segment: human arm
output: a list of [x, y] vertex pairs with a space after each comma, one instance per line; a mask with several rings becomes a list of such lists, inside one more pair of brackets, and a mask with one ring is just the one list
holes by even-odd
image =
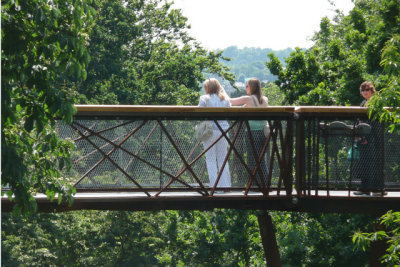
[[244, 105], [245, 107], [249, 107], [253, 106], [252, 100], [251, 100], [250, 96], [240, 96], [242, 97], [232, 98], [230, 99], [230, 103], [233, 105], [239, 106], [240, 105]]

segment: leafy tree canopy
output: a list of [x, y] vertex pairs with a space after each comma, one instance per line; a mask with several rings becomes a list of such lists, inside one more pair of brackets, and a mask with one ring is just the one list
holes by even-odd
[[9, 196], [14, 194], [17, 212], [24, 208], [26, 212], [36, 210], [36, 203], [31, 195], [39, 191], [47, 194], [49, 198], [54, 198], [56, 193], [60, 193], [60, 198], [70, 196], [72, 190], [58, 171], [68, 164], [69, 153], [72, 148], [71, 143], [58, 139], [54, 129], [56, 116], [67, 122], [71, 122], [75, 111], [73, 103], [71, 90], [57, 83], [61, 74], [72, 76], [78, 79], [83, 79], [89, 59], [88, 51], [86, 47], [95, 11], [90, 5], [91, 0], [75, 1], [69, 0], [58, 1], [32, 0], [28, 1], [2, 1], [1, 27], [2, 87], [2, 98], [1, 102], [2, 118], [1, 142], [2, 146], [2, 186], [10, 187]]
[[97, 17], [90, 39], [88, 50], [92, 59], [87, 68], [87, 79], [76, 84], [80, 96], [79, 103], [119, 104], [193, 104], [197, 103], [204, 71], [217, 74], [233, 83], [234, 76], [228, 72], [228, 68], [219, 63], [222, 52], [210, 52], [203, 48], [192, 38], [187, 33], [188, 25], [180, 10], [171, 9], [172, 4], [161, 0], [135, 1], [137, 0], [120, 1], [96, 0]]
[[346, 17], [340, 11], [332, 21], [327, 18], [322, 19], [320, 26], [320, 31], [316, 33], [314, 37], [315, 45], [305, 52], [298, 48], [286, 59], [286, 69], [275, 54], [270, 54], [270, 60], [266, 65], [274, 75], [278, 76], [276, 83], [283, 90], [287, 103], [291, 104], [310, 105], [358, 105], [361, 101], [358, 88], [363, 81], [370, 79], [378, 90], [388, 88], [388, 84], [398, 89], [397, 77], [392, 74], [398, 71], [399, 53], [397, 44], [400, 31], [400, 6], [398, 0], [382, 0], [378, 1], [356, 0], [354, 9]]

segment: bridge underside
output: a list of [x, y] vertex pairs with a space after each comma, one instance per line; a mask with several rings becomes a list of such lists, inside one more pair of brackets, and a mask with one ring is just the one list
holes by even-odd
[[[236, 192], [220, 193], [210, 197], [181, 192], [167, 192], [164, 196], [150, 197], [140, 193], [130, 192], [76, 193], [73, 204], [69, 206], [68, 203], [57, 204], [57, 200], [49, 201], [44, 195], [36, 197], [39, 212], [62, 212], [78, 210], [101, 210], [136, 211], [184, 210], [209, 210], [221, 208], [228, 209], [236, 209], [259, 210], [328, 213], [354, 213], [379, 215], [383, 214], [389, 210], [400, 211], [400, 193], [390, 192], [384, 197], [372, 197], [368, 196], [360, 197], [349, 197], [347, 191], [331, 191], [328, 197], [325, 192], [319, 192], [319, 196], [297, 196], [271, 195], [266, 197], [259, 193], [251, 193], [244, 197], [242, 193]], [[10, 212], [14, 204], [6, 198], [2, 197], [2, 212]]]

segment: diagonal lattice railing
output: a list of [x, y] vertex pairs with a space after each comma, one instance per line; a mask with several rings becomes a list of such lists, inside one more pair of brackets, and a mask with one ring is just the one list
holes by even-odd
[[[61, 137], [70, 139], [77, 145], [73, 157], [73, 168], [66, 174], [73, 182], [78, 191], [134, 191], [141, 192], [146, 196], [156, 197], [170, 191], [183, 191], [202, 196], [211, 196], [220, 191], [233, 191], [245, 197], [255, 192], [264, 196], [315, 195], [323, 194], [329, 196], [331, 192], [339, 190], [350, 192], [359, 189], [361, 182], [360, 173], [361, 163], [355, 159], [347, 160], [347, 151], [363, 134], [356, 131], [356, 125], [361, 121], [366, 121], [365, 109], [356, 107], [280, 107], [258, 108], [211, 108], [164, 106], [86, 106], [80, 105], [72, 125], [58, 124], [58, 131]], [[384, 190], [400, 190], [400, 155], [400, 139], [398, 135], [386, 133], [384, 125], [379, 125], [379, 130], [373, 135], [379, 135], [380, 145], [372, 147], [370, 161], [376, 162], [379, 170], [375, 175], [382, 178]], [[206, 145], [196, 140], [194, 126], [204, 120], [214, 121], [214, 130], [218, 132], [217, 137]], [[265, 137], [256, 131], [251, 131], [253, 121], [265, 121], [270, 127], [270, 134]], [[207, 167], [207, 156], [215, 152], [220, 159]], [[339, 120], [346, 128], [335, 128]], [[229, 184], [225, 184], [228, 171]]]
[[[73, 180], [77, 190], [129, 190], [142, 192], [148, 196], [158, 196], [164, 192], [173, 190], [194, 192], [205, 196], [212, 195], [217, 191], [238, 191], [246, 195], [250, 192], [260, 192], [267, 196], [271, 190], [288, 194], [292, 193], [293, 167], [292, 163], [294, 123], [294, 107], [282, 107], [268, 108], [268, 113], [261, 109], [223, 108], [172, 107], [107, 106], [87, 106], [78, 106], [78, 113], [72, 125], [58, 124], [58, 132], [62, 138], [69, 138], [77, 145], [73, 157], [73, 167], [67, 175]], [[218, 132], [217, 138], [207, 145], [196, 140], [194, 126], [205, 118], [214, 122], [214, 130]], [[261, 120], [270, 125], [270, 134], [262, 139], [261, 150], [256, 140], [260, 140], [259, 132], [250, 131], [250, 121]], [[210, 151], [224, 157], [207, 167], [206, 158]], [[221, 178], [224, 174], [224, 170], [228, 172], [230, 187], [221, 183]], [[212, 184], [209, 177], [214, 170], [216, 178]]]

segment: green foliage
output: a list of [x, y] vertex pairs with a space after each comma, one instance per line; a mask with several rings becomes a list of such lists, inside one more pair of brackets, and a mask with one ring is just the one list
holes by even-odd
[[154, 256], [163, 245], [157, 225], [158, 220], [162, 220], [163, 216], [152, 216], [153, 213], [104, 212], [86, 211], [57, 214], [36, 214], [27, 218], [16, 217], [2, 214], [2, 265], [7, 266], [125, 266], [154, 266], [157, 262]]
[[[36, 214], [27, 218], [2, 213], [2, 262], [4, 266], [117, 266], [266, 266], [256, 214], [252, 211], [226, 210], [217, 210], [211, 211], [118, 212], [112, 211], [82, 211], [54, 214]], [[353, 229], [360, 229], [365, 233], [368, 229], [368, 222], [372, 222], [375, 218], [362, 216], [330, 214], [324, 215], [300, 213], [271, 212], [276, 230], [283, 266], [362, 266], [366, 260], [365, 253], [360, 249], [354, 251], [350, 236]]]
[[68, 156], [72, 146], [70, 142], [59, 140], [54, 130], [56, 116], [69, 124], [75, 111], [73, 104], [73, 93], [71, 89], [57, 82], [60, 78], [61, 73], [80, 79], [85, 77], [85, 67], [88, 62], [88, 56], [86, 48], [87, 38], [94, 13], [94, 9], [89, 6], [90, 1], [52, 1], [33, 0], [29, 1], [2, 1], [2, 32], [1, 36], [2, 46], [2, 135], [1, 139], [2, 147], [2, 187], [10, 187], [9, 196], [13, 194], [16, 203], [14, 212], [33, 212], [37, 207], [31, 193], [39, 192], [46, 193], [51, 200], [57, 192], [62, 197], [69, 197], [73, 191], [60, 175], [59, 170], [69, 166]]
[[364, 250], [371, 245], [371, 242], [382, 240], [386, 241], [387, 247], [386, 254], [382, 257], [381, 262], [387, 264], [387, 266], [400, 266], [400, 212], [395, 212], [389, 211], [380, 218], [380, 224], [383, 228], [382, 230], [378, 230], [374, 232], [370, 233], [364, 233], [358, 230], [353, 236], [353, 243], [355, 244], [355, 248]]
[[[386, 73], [389, 80], [386, 86], [369, 101], [369, 113], [370, 117], [389, 124], [389, 131], [400, 133], [400, 78], [400, 35], [396, 34], [391, 39], [387, 41], [382, 51], [382, 60], [380, 64], [384, 68], [384, 72]], [[384, 107], [390, 108], [388, 110]]]
[[56, 214], [36, 214], [28, 218], [18, 217], [2, 213], [2, 262], [4, 266], [146, 266], [265, 266], [256, 217], [250, 211], [220, 210], [210, 212], [167, 211], [163, 212], [118, 212], [110, 211], [104, 212], [84, 211]]
[[395, 80], [388, 84], [388, 87], [384, 88], [375, 96], [370, 100], [368, 104], [370, 117], [371, 117], [382, 122], [388, 122], [389, 124], [388, 128], [390, 132], [395, 132], [400, 133], [400, 88], [399, 81]]
[[365, 216], [356, 215], [334, 214], [290, 213], [278, 212], [273, 214], [274, 221], [277, 229], [277, 237], [284, 266], [365, 266], [366, 257], [361, 250], [352, 251], [353, 247], [350, 236], [353, 230], [358, 228], [367, 229], [368, 223], [375, 219]]
[[[167, 253], [162, 254], [160, 258], [161, 263], [170, 266], [204, 266], [205, 263], [209, 266], [237, 266], [243, 263], [248, 267], [250, 263], [254, 266], [262, 266], [264, 262], [259, 260], [261, 255], [256, 256], [251, 252], [255, 250], [263, 253], [259, 243], [253, 242], [252, 234], [258, 232], [254, 230], [256, 220], [248, 211], [216, 210], [212, 212], [181, 212], [169, 213], [169, 219], [165, 237], [168, 244]], [[257, 234], [256, 240], [260, 242], [260, 238]]]
[[397, 73], [399, 67], [398, 36], [400, 32], [400, 14], [398, 0], [388, 0], [376, 1], [356, 0], [354, 9], [345, 17], [339, 10], [333, 21], [323, 17], [320, 26], [320, 31], [316, 33], [314, 37], [315, 45], [307, 51], [303, 51], [298, 48], [286, 59], [287, 68], [283, 68], [278, 58], [273, 54], [269, 55], [270, 61], [266, 64], [271, 73], [278, 76], [276, 83], [285, 94], [285, 99], [289, 104], [312, 105], [358, 105], [361, 101], [358, 88], [363, 81], [372, 80], [378, 90], [386, 88], [386, 84], [378, 81], [383, 81], [386, 74]]
[[204, 49], [187, 34], [187, 18], [183, 17], [181, 11], [170, 8], [172, 4], [161, 0], [137, 1], [122, 1], [96, 0], [97, 16], [88, 50], [92, 59], [87, 68], [87, 79], [76, 85], [80, 94], [79, 103], [118, 104], [195, 104], [198, 100], [201, 83], [204, 79], [203, 71], [214, 73], [232, 82], [234, 76], [228, 72], [228, 68], [219, 63], [222, 52], [210, 52]]
[[268, 102], [270, 106], [278, 106], [283, 105], [284, 101], [284, 96], [282, 92], [280, 91], [278, 86], [274, 83], [268, 83], [266, 84], [262, 84], [262, 86], [263, 94], [268, 97]]

